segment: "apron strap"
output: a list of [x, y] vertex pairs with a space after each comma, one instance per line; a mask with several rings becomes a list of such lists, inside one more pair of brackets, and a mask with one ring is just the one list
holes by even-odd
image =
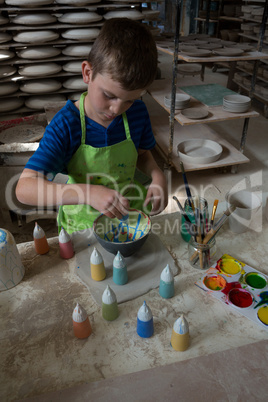
[[85, 144], [86, 136], [86, 125], [85, 120], [84, 105], [84, 101], [87, 94], [87, 92], [85, 92], [81, 94], [80, 98], [79, 107], [80, 113], [81, 129], [82, 133], [81, 140], [81, 144]]
[[125, 111], [122, 115], [123, 119], [124, 126], [125, 130], [126, 136], [127, 139], [131, 139], [130, 131], [127, 118]]

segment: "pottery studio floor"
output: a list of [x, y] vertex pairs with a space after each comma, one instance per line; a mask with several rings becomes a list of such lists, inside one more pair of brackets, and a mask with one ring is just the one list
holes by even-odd
[[[143, 301], [143, 296], [122, 306], [122, 325], [117, 330], [115, 324], [111, 325], [107, 333], [99, 315], [84, 286], [80, 283], [75, 289], [75, 298], [81, 296], [96, 332], [93, 338], [88, 338], [95, 348], [86, 358], [87, 344], [76, 343], [71, 350], [67, 334], [54, 341], [53, 333], [60, 333], [60, 324], [65, 330], [68, 326], [62, 321], [62, 317], [68, 317], [67, 304], [72, 305], [74, 295], [69, 291], [62, 300], [59, 275], [55, 274], [54, 282], [59, 288], [59, 297], [55, 291], [54, 311], [44, 310], [47, 326], [40, 323], [40, 332], [36, 331], [38, 320], [42, 319], [37, 309], [50, 304], [43, 291], [36, 300], [36, 308], [30, 304], [32, 296], [26, 288], [25, 299], [29, 299], [29, 311], [36, 323], [32, 333], [32, 338], [36, 337], [36, 344], [27, 334], [26, 325], [16, 316], [24, 331], [20, 335], [20, 329], [11, 317], [11, 323], [14, 327], [14, 334], [5, 333], [5, 349], [3, 355], [8, 366], [1, 368], [5, 374], [0, 393], [2, 400], [20, 400], [26, 398], [33, 401], [102, 401], [106, 400], [113, 401], [238, 401], [246, 398], [250, 401], [265, 401], [268, 393], [266, 362], [268, 350], [268, 332], [241, 317], [215, 302], [215, 307], [222, 312], [224, 319], [215, 319], [215, 325], [209, 321], [214, 317], [211, 305], [197, 289], [191, 290], [190, 285], [197, 275], [195, 270], [187, 269], [187, 248], [179, 237], [160, 237], [178, 263], [180, 272], [176, 279], [177, 298], [163, 306], [159, 301], [157, 289], [151, 290], [145, 297], [156, 316], [156, 332], [151, 341], [142, 342], [136, 337], [134, 325], [138, 308]], [[266, 137], [268, 130], [268, 120], [260, 115], [249, 122], [245, 154], [250, 160], [249, 164], [239, 165], [237, 174], [232, 174], [229, 169], [200, 171], [186, 173], [194, 193], [203, 193], [211, 208], [215, 198], [219, 200], [218, 218], [225, 207], [225, 194], [235, 186], [257, 192], [266, 205], [268, 174], [268, 143]], [[218, 237], [219, 247], [225, 252], [234, 253], [241, 259], [267, 274], [268, 259], [266, 250], [268, 238], [267, 221], [263, 215], [262, 227], [258, 232], [250, 231], [238, 239], [224, 227]], [[170, 348], [169, 339], [172, 323], [186, 304], [191, 338], [190, 348], [183, 353], [175, 352]], [[177, 207], [172, 198], [174, 194], [182, 200], [186, 197], [181, 174], [173, 170], [168, 173], [169, 187], [169, 205], [157, 220], [162, 223], [167, 219], [171, 224], [177, 216]], [[233, 120], [226, 122], [213, 124], [213, 128], [239, 149], [243, 120]], [[17, 243], [31, 241], [34, 222], [30, 222], [20, 227], [11, 226]], [[206, 68], [205, 83], [218, 83], [226, 86], [227, 76]], [[57, 235], [54, 220], [39, 220], [49, 239]], [[160, 54], [160, 66], [164, 77], [171, 76], [170, 58]], [[14, 309], [19, 308], [15, 290], [11, 301]], [[230, 367], [240, 375], [230, 377]], [[49, 292], [48, 279], [44, 278], [45, 289]], [[53, 314], [58, 314], [59, 322], [53, 321]], [[67, 273], [59, 267], [64, 278]], [[14, 344], [13, 337], [17, 339], [18, 346]], [[159, 165], [164, 162], [158, 156]], [[51, 330], [51, 321], [56, 322]], [[97, 333], [102, 341], [97, 342]], [[256, 103], [257, 110], [262, 107]], [[170, 326], [166, 332], [165, 325]], [[22, 346], [25, 341], [25, 352]]]

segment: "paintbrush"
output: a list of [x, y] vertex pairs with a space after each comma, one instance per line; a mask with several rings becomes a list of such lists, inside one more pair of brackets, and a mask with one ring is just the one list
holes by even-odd
[[195, 209], [194, 204], [192, 198], [191, 192], [189, 186], [185, 172], [183, 163], [181, 160], [180, 165], [181, 169], [185, 186], [187, 196], [189, 203], [192, 208], [193, 212], [194, 212]]
[[185, 212], [180, 202], [176, 196], [173, 196], [173, 198], [176, 202], [180, 210], [182, 216], [184, 217], [185, 221], [185, 225], [186, 229], [191, 236], [195, 236], [195, 231], [196, 233], [195, 226], [191, 221], [187, 214]]
[[[202, 244], [201, 226], [200, 214], [200, 210], [199, 205], [198, 203], [198, 207], [195, 208], [195, 220], [197, 228], [197, 234], [196, 239], [197, 243]], [[202, 250], [198, 250], [199, 256], [200, 268], [203, 269], [203, 259]]]
[[218, 204], [219, 200], [216, 199], [214, 202], [212, 210], [210, 225], [210, 227], [212, 227], [214, 222], [216, 211]]
[[[203, 241], [203, 244], [207, 244], [208, 243], [212, 240], [223, 225], [226, 221], [230, 215], [236, 208], [236, 206], [232, 205], [223, 213], [222, 217], [214, 224], [214, 225], [209, 231], [205, 237]], [[190, 258], [190, 261], [194, 260], [197, 257], [198, 251], [195, 251]]]

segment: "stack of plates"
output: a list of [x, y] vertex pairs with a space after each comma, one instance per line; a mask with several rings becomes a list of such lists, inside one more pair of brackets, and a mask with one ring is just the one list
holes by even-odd
[[238, 113], [242, 113], [248, 111], [251, 105], [251, 100], [249, 97], [241, 95], [235, 94], [233, 95], [228, 95], [224, 96], [223, 101], [223, 109], [229, 112]]
[[[190, 96], [186, 94], [176, 94], [175, 103], [175, 109], [183, 109], [187, 107], [188, 107], [190, 100]], [[171, 95], [168, 95], [164, 97], [164, 103], [167, 108], [170, 108], [171, 106]]]

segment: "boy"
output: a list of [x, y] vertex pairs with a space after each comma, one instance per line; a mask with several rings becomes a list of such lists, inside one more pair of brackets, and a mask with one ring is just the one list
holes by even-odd
[[[167, 185], [164, 175], [155, 162], [150, 151], [155, 145], [147, 110], [143, 102], [138, 100], [154, 79], [157, 71], [157, 50], [154, 40], [146, 26], [136, 21], [118, 18], [106, 21], [92, 47], [87, 60], [82, 62], [82, 73], [84, 82], [88, 84], [88, 91], [82, 95], [80, 99], [74, 103], [70, 101], [59, 111], [48, 126], [37, 150], [27, 163], [17, 184], [16, 193], [18, 200], [29, 205], [46, 206], [60, 206], [58, 223], [70, 233], [90, 227], [101, 212], [111, 218], [121, 218], [128, 213], [129, 208], [145, 209], [150, 202], [152, 206], [151, 215], [159, 213], [167, 206]], [[136, 166], [151, 177], [152, 181], [147, 191], [133, 179]], [[55, 183], [47, 179], [48, 174], [55, 176], [59, 172], [69, 174], [68, 184]]]

